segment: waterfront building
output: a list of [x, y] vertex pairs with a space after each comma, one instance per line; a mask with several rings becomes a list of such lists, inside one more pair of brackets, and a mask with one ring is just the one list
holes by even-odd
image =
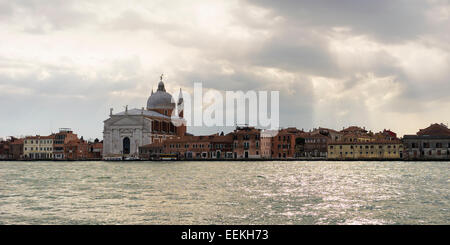
[[9, 159], [17, 160], [23, 158], [24, 142], [24, 141], [25, 140], [12, 137], [11, 138], [9, 144], [9, 153], [10, 157]]
[[314, 131], [314, 132], [304, 134], [304, 144], [303, 148], [304, 150], [303, 157], [310, 158], [326, 158], [327, 154], [327, 145], [331, 140], [330, 136], [322, 134], [318, 131]]
[[328, 151], [327, 158], [330, 159], [348, 160], [357, 159], [365, 159], [382, 160], [389, 159], [393, 160], [402, 158], [403, 150], [403, 143], [399, 140], [373, 140], [371, 141], [366, 141], [348, 142], [350, 141], [332, 142], [328, 143]]
[[54, 135], [46, 136], [42, 136], [36, 135], [38, 136], [29, 136], [24, 139], [23, 151], [24, 157], [24, 158], [29, 159], [53, 159], [53, 145]]
[[214, 134], [215, 135], [197, 136], [179, 136], [160, 142], [155, 142], [155, 143], [140, 147], [140, 159], [158, 159], [161, 154], [176, 156], [179, 159], [229, 159], [233, 158], [233, 135], [231, 134], [224, 135]]
[[161, 154], [164, 154], [164, 150], [163, 143], [161, 142], [154, 142], [154, 143], [142, 146], [139, 147], [139, 158], [142, 160], [156, 160], [161, 158]]
[[404, 135], [403, 140], [405, 151], [404, 158], [410, 160], [429, 160], [450, 159], [450, 130], [447, 125], [435, 123], [424, 129], [420, 129], [415, 135]]
[[363, 128], [356, 126], [351, 126], [341, 131], [342, 135], [341, 140], [339, 141], [352, 143], [353, 142], [366, 142], [375, 141], [376, 139], [371, 131], [367, 131], [364, 126], [364, 128]]
[[253, 127], [237, 127], [234, 131], [226, 135], [222, 133], [218, 134], [201, 136], [195, 136], [189, 135], [172, 137], [162, 142], [156, 142], [143, 146], [139, 148], [140, 158], [143, 159], [159, 159], [161, 155], [168, 155], [176, 157], [178, 159], [256, 159], [261, 158], [261, 143], [260, 136], [261, 130]]
[[103, 141], [99, 141], [98, 139], [95, 139], [94, 142], [88, 142], [89, 151], [88, 154], [88, 159], [93, 160], [100, 160], [102, 159], [103, 151]]
[[2, 139], [0, 141], [0, 159], [8, 159], [10, 154], [9, 153], [9, 142]]
[[233, 159], [256, 159], [261, 158], [261, 130], [254, 127], [245, 126], [241, 127], [239, 126], [231, 133], [233, 136]]
[[80, 139], [70, 140], [70, 141], [64, 144], [64, 152], [65, 160], [84, 160], [88, 159], [89, 149], [89, 144], [82, 138]]
[[278, 131], [272, 130], [265, 130], [261, 132], [261, 157], [264, 159], [271, 159], [272, 157], [272, 142], [273, 136], [277, 134]]
[[68, 128], [63, 128], [59, 129], [59, 132], [54, 134], [53, 149], [53, 155], [54, 159], [59, 160], [67, 159], [66, 158], [64, 154], [64, 148], [67, 143], [71, 141], [77, 140], [78, 138], [77, 134], [74, 134], [72, 130]]
[[[183, 101], [180, 90], [179, 102], [176, 105], [171, 95], [167, 93], [161, 76], [157, 91], [151, 94], [147, 101], [147, 107], [139, 109], [128, 109], [127, 105], [124, 112], [113, 114], [112, 108], [110, 112], [110, 118], [104, 121], [103, 142], [103, 159], [115, 159], [125, 157], [137, 157], [139, 153], [139, 147], [157, 142], [162, 142], [167, 139], [173, 138], [176, 136], [182, 136], [186, 134], [186, 128], [185, 124], [178, 126], [174, 126], [174, 120], [183, 120]], [[174, 113], [178, 105], [178, 114]]]
[[[301, 145], [301, 138], [305, 137], [305, 132], [301, 131], [294, 127], [290, 127], [288, 128], [279, 130], [277, 135], [272, 138], [272, 159], [291, 159], [297, 156], [295, 154], [295, 150], [296, 142]], [[297, 138], [300, 138], [298, 141]]]
[[310, 133], [315, 134], [320, 134], [328, 137], [329, 139], [329, 141], [341, 141], [344, 134], [344, 133], [332, 129], [320, 127], [316, 129], [315, 129]]
[[393, 140], [398, 139], [397, 136], [398, 135], [394, 132], [393, 131], [384, 129], [383, 131], [375, 134], [374, 136], [376, 139]]
[[341, 140], [328, 142], [327, 153], [327, 159], [337, 159], [341, 160], [350, 159], [371, 159], [375, 160], [392, 159], [402, 159], [404, 150], [402, 142], [397, 138], [395, 133], [389, 130], [385, 130], [376, 134], [363, 128], [356, 126], [353, 126], [346, 128], [341, 131], [342, 135]]

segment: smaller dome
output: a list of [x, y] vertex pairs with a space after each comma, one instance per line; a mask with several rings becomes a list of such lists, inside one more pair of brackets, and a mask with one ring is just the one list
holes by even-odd
[[164, 84], [161, 80], [158, 85], [158, 90], [156, 91], [161, 91], [166, 92]]

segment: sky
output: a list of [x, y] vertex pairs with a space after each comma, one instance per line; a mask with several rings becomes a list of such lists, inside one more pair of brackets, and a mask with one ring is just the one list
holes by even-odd
[[[127, 104], [131, 109], [144, 107], [152, 88], [156, 90], [160, 74], [164, 73], [166, 89], [176, 95], [181, 87], [186, 92], [192, 92], [194, 82], [203, 82], [203, 90], [257, 90], [280, 91], [280, 125], [308, 130], [319, 126], [337, 129], [353, 125], [363, 126], [374, 131], [390, 129], [401, 135], [415, 133], [433, 123], [450, 123], [450, 2], [446, 0], [380, 0], [300, 1], [240, 0], [153, 1], [83, 0], [0, 0], [0, 136], [45, 135], [63, 128], [71, 128], [83, 138], [102, 138], [103, 122], [108, 118], [110, 107], [116, 112], [122, 111]], [[191, 129], [196, 134], [216, 133], [216, 128]]]

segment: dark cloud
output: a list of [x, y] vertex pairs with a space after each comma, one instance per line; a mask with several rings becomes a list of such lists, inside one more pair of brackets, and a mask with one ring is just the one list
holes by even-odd
[[[281, 32], [276, 32], [275, 37], [266, 41], [262, 47], [257, 50], [252, 50], [247, 58], [255, 66], [274, 67], [293, 72], [300, 72], [310, 74], [325, 76], [333, 76], [339, 71], [333, 55], [329, 52], [327, 43], [323, 40], [319, 38], [311, 36], [311, 38], [305, 41], [304, 37], [301, 37], [302, 32], [294, 28], [290, 28]], [[299, 40], [300, 36], [302, 40]]]
[[402, 0], [381, 0], [377, 1], [365, 0], [316, 1], [304, 1], [290, 0], [284, 1], [256, 0], [248, 0], [249, 3], [272, 10], [274, 15], [285, 17], [287, 20], [287, 25], [296, 25], [316, 28], [351, 27], [356, 34], [361, 34], [368, 35], [383, 41], [392, 41], [396, 42], [410, 39], [414, 39], [423, 34], [428, 33], [430, 29], [434, 29], [427, 16], [427, 11], [431, 10], [434, 6], [433, 2], [429, 1], [414, 0], [410, 1]]
[[[195, 10], [190, 16], [182, 6], [178, 9], [141, 6], [131, 4], [126, 7], [115, 2], [63, 1], [50, 0], [45, 2], [34, 0], [0, 1], [0, 19], [9, 37], [16, 35], [21, 44], [37, 48], [50, 47], [70, 38], [77, 37], [102, 50], [101, 42], [115, 47], [99, 51], [93, 49], [92, 53], [99, 61], [106, 55], [131, 58], [108, 62], [100, 61], [86, 72], [79, 63], [66, 62], [47, 64], [36, 58], [34, 53], [26, 54], [18, 46], [16, 51], [11, 47], [3, 49], [0, 55], [0, 87], [4, 88], [0, 104], [16, 104], [6, 109], [11, 118], [2, 121], [1, 128], [20, 133], [21, 128], [47, 127], [51, 118], [54, 127], [78, 125], [94, 137], [101, 137], [102, 122], [112, 106], [116, 111], [126, 104], [135, 107], [143, 106], [152, 86], [156, 87], [159, 74], [169, 71], [166, 87], [176, 93], [179, 86], [190, 88], [194, 82], [202, 82], [204, 89], [231, 90], [280, 90], [280, 121], [282, 127], [293, 126], [307, 129], [319, 126], [336, 127], [354, 124], [368, 125], [374, 117], [382, 118], [388, 114], [407, 115], [430, 112], [430, 105], [448, 105], [450, 98], [447, 92], [450, 88], [450, 74], [441, 69], [449, 64], [449, 18], [438, 9], [449, 9], [449, 1], [394, 1], [390, 0], [372, 1], [351, 0], [331, 1], [288, 1], [247, 0], [227, 10], [228, 20], [216, 27], [212, 24], [204, 28], [196, 23]], [[160, 47], [165, 47], [170, 55], [148, 52], [155, 42]], [[49, 53], [50, 60], [77, 53], [58, 48], [67, 54]], [[215, 132], [221, 129], [194, 129], [190, 132]], [[179, 13], [184, 13], [183, 18], [159, 18]], [[80, 53], [80, 60], [89, 60], [85, 51]], [[141, 38], [148, 39], [148, 46], [142, 46]], [[36, 125], [25, 121], [31, 115]], [[23, 35], [22, 31], [43, 36]], [[48, 32], [61, 31], [57, 36]], [[142, 64], [140, 58], [151, 62]], [[112, 10], [104, 16], [106, 8]], [[403, 52], [395, 52], [397, 48], [402, 48]], [[13, 127], [14, 121], [22, 121]], [[337, 40], [342, 47], [334, 45]], [[125, 41], [119, 45], [110, 44]], [[211, 18], [211, 24], [217, 19]]]

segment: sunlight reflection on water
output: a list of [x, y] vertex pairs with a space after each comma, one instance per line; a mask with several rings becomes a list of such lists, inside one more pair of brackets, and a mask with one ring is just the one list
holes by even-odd
[[449, 162], [444, 162], [163, 162], [0, 162], [0, 224], [449, 224]]

